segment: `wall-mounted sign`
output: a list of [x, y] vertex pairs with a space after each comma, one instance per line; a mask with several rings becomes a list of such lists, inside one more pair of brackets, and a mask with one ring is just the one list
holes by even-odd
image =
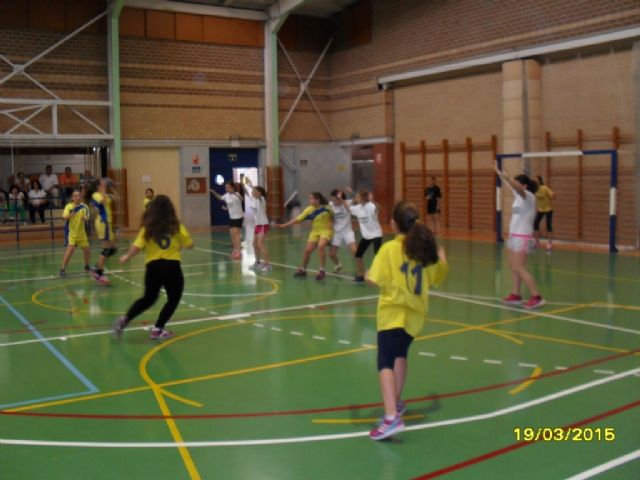
[[186, 187], [186, 195], [203, 195], [208, 193], [207, 186], [206, 177], [185, 177]]

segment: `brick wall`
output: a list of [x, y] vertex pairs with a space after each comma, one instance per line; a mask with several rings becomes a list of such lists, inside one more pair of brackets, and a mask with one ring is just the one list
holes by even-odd
[[[348, 129], [354, 124], [364, 123], [373, 127], [372, 136], [384, 135], [384, 123], [382, 119], [371, 120], [372, 113], [385, 101], [383, 95], [377, 95], [376, 79], [381, 76], [439, 64], [470, 57], [606, 31], [637, 25], [640, 20], [640, 4], [634, 0], [585, 0], [571, 1], [506, 0], [499, 2], [487, 2], [483, 0], [444, 0], [427, 2], [420, 0], [377, 0], [372, 2], [372, 43], [354, 48], [337, 48], [331, 56], [331, 113], [334, 129], [340, 138], [348, 138], [351, 133]], [[348, 107], [355, 102], [359, 107]]]

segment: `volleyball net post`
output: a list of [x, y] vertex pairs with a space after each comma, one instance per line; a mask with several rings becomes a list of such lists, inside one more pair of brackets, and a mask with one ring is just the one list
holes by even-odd
[[[496, 157], [497, 166], [502, 171], [504, 159], [523, 158], [521, 159], [532, 158], [565, 157], [604, 155], [610, 156], [610, 178], [609, 201], [609, 253], [618, 253], [616, 245], [617, 217], [618, 162], [618, 152], [614, 149], [605, 149], [603, 150], [582, 150], [562, 151], [532, 152], [497, 154]], [[496, 243], [504, 243], [503, 233], [502, 204], [502, 182], [499, 176], [496, 176]]]

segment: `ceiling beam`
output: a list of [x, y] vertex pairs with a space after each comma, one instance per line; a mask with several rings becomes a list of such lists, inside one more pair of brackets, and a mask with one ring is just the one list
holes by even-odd
[[[182, 13], [187, 13], [232, 18], [237, 18], [260, 21], [265, 21], [269, 18], [265, 12], [245, 9], [233, 8], [229, 8], [222, 6], [212, 6], [183, 3], [167, 0], [125, 0], [125, 6], [129, 7], [156, 10], [168, 11]], [[230, 4], [232, 0], [227, 0], [224, 4]]]
[[270, 7], [268, 11], [268, 15], [270, 19], [274, 19], [282, 17], [285, 17], [296, 9], [301, 6], [309, 0], [280, 0]]

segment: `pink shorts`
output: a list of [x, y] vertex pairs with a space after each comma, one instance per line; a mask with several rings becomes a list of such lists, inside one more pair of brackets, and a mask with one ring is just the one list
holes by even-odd
[[258, 235], [262, 234], [265, 235], [267, 234], [269, 229], [269, 225], [256, 225], [254, 229], [254, 235]]
[[535, 250], [535, 239], [530, 235], [510, 234], [510, 235], [507, 241], [507, 247], [511, 250], [515, 252], [524, 252], [528, 254]]

